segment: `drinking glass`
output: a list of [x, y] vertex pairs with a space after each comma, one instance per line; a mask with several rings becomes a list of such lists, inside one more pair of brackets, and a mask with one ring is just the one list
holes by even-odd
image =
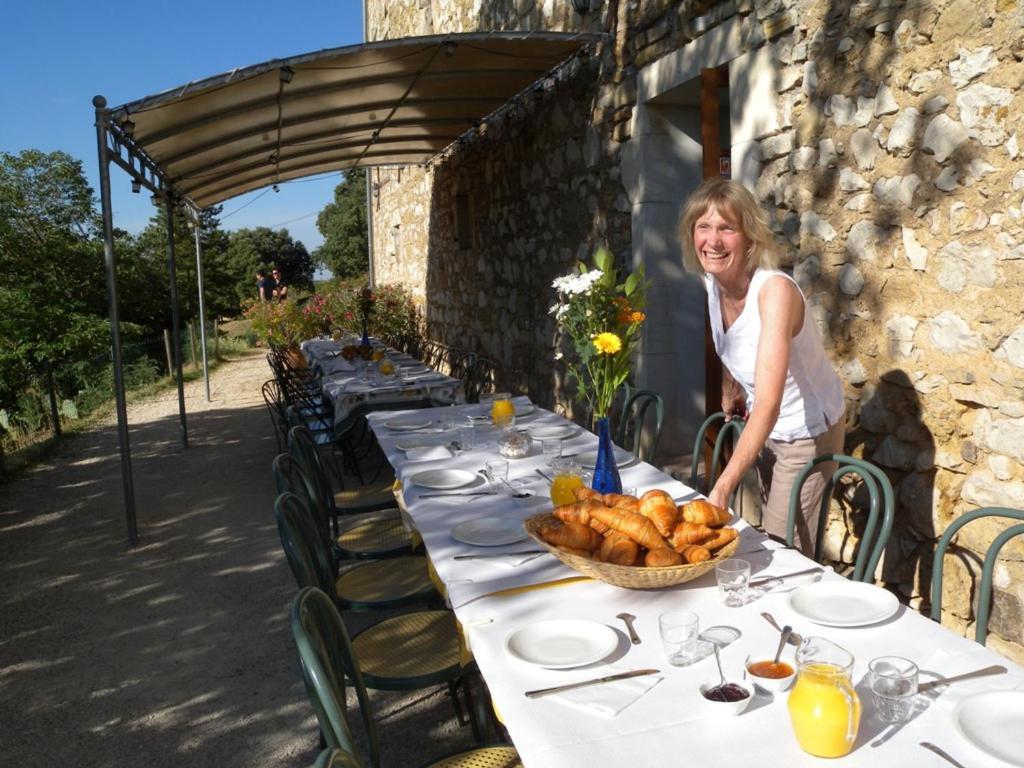
[[562, 438], [548, 438], [541, 440], [542, 454], [547, 455], [560, 456], [562, 448]]
[[442, 430], [447, 431], [454, 429], [455, 425], [455, 416], [453, 409], [449, 408], [442, 412], [439, 418], [439, 423]]
[[670, 664], [674, 666], [686, 666], [697, 659], [698, 642], [699, 618], [697, 614], [689, 610], [682, 609], [659, 614], [659, 630], [665, 654]]
[[475, 431], [472, 426], [463, 426], [458, 429], [458, 439], [460, 447], [460, 450], [471, 450], [475, 448], [476, 438]]
[[492, 402], [491, 411], [492, 422], [494, 426], [501, 427], [510, 426], [513, 422], [515, 414], [515, 407], [511, 400], [511, 393], [496, 393]]
[[869, 665], [869, 684], [875, 706], [880, 720], [886, 723], [903, 723], [910, 719], [918, 686], [918, 668], [915, 663], [902, 657], [890, 656], [874, 658]]
[[550, 464], [553, 474], [550, 492], [552, 501], [555, 506], [560, 506], [574, 503], [576, 499], [574, 491], [584, 485], [583, 475], [579, 464], [573, 458], [555, 458]]
[[716, 575], [719, 591], [726, 606], [737, 607], [745, 604], [750, 576], [750, 562], [740, 559], [730, 559], [716, 565]]
[[485, 463], [486, 470], [495, 482], [507, 480], [508, 476], [509, 465], [508, 461], [502, 460], [492, 460]]

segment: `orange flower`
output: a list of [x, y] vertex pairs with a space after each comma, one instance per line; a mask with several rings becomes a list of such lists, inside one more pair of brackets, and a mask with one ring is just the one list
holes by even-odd
[[629, 317], [629, 322], [637, 324], [641, 323], [645, 321], [646, 317], [644, 313], [640, 311], [633, 311]]

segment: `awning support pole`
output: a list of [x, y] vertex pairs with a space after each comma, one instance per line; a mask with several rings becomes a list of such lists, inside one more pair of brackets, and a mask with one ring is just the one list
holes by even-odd
[[207, 354], [207, 346], [205, 322], [204, 288], [203, 279], [201, 233], [201, 215], [193, 210], [193, 220], [195, 236], [195, 241], [199, 311], [199, 319], [206, 401], [211, 403], [210, 381]]
[[176, 372], [179, 407], [179, 416], [182, 447], [188, 449], [188, 437], [184, 395], [181, 356], [180, 320], [177, 294], [175, 260], [174, 237], [174, 203], [172, 195], [169, 191], [165, 196], [168, 255], [168, 268], [172, 317], [172, 348]]
[[111, 344], [119, 444], [122, 472], [122, 481], [128, 541], [133, 548], [138, 542], [135, 501], [122, 363], [122, 353], [119, 323], [119, 306], [115, 255], [113, 244], [112, 214], [107, 139], [107, 123], [106, 98], [97, 95], [93, 100], [96, 118], [104, 248], [104, 254], [108, 294], [108, 305], [111, 333]]

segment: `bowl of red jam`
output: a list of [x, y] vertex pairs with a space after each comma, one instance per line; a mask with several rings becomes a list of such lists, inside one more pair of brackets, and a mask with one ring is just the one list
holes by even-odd
[[744, 683], [728, 681], [724, 683], [718, 682], [707, 683], [700, 686], [699, 690], [706, 710], [724, 715], [738, 715], [744, 711], [753, 697], [753, 689]]

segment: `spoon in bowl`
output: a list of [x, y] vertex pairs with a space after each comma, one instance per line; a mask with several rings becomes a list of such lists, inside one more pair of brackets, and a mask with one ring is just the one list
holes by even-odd
[[783, 650], [789, 639], [792, 632], [792, 627], [789, 625], [784, 625], [781, 631], [780, 641], [775, 655], [773, 661], [773, 665], [778, 664]]

